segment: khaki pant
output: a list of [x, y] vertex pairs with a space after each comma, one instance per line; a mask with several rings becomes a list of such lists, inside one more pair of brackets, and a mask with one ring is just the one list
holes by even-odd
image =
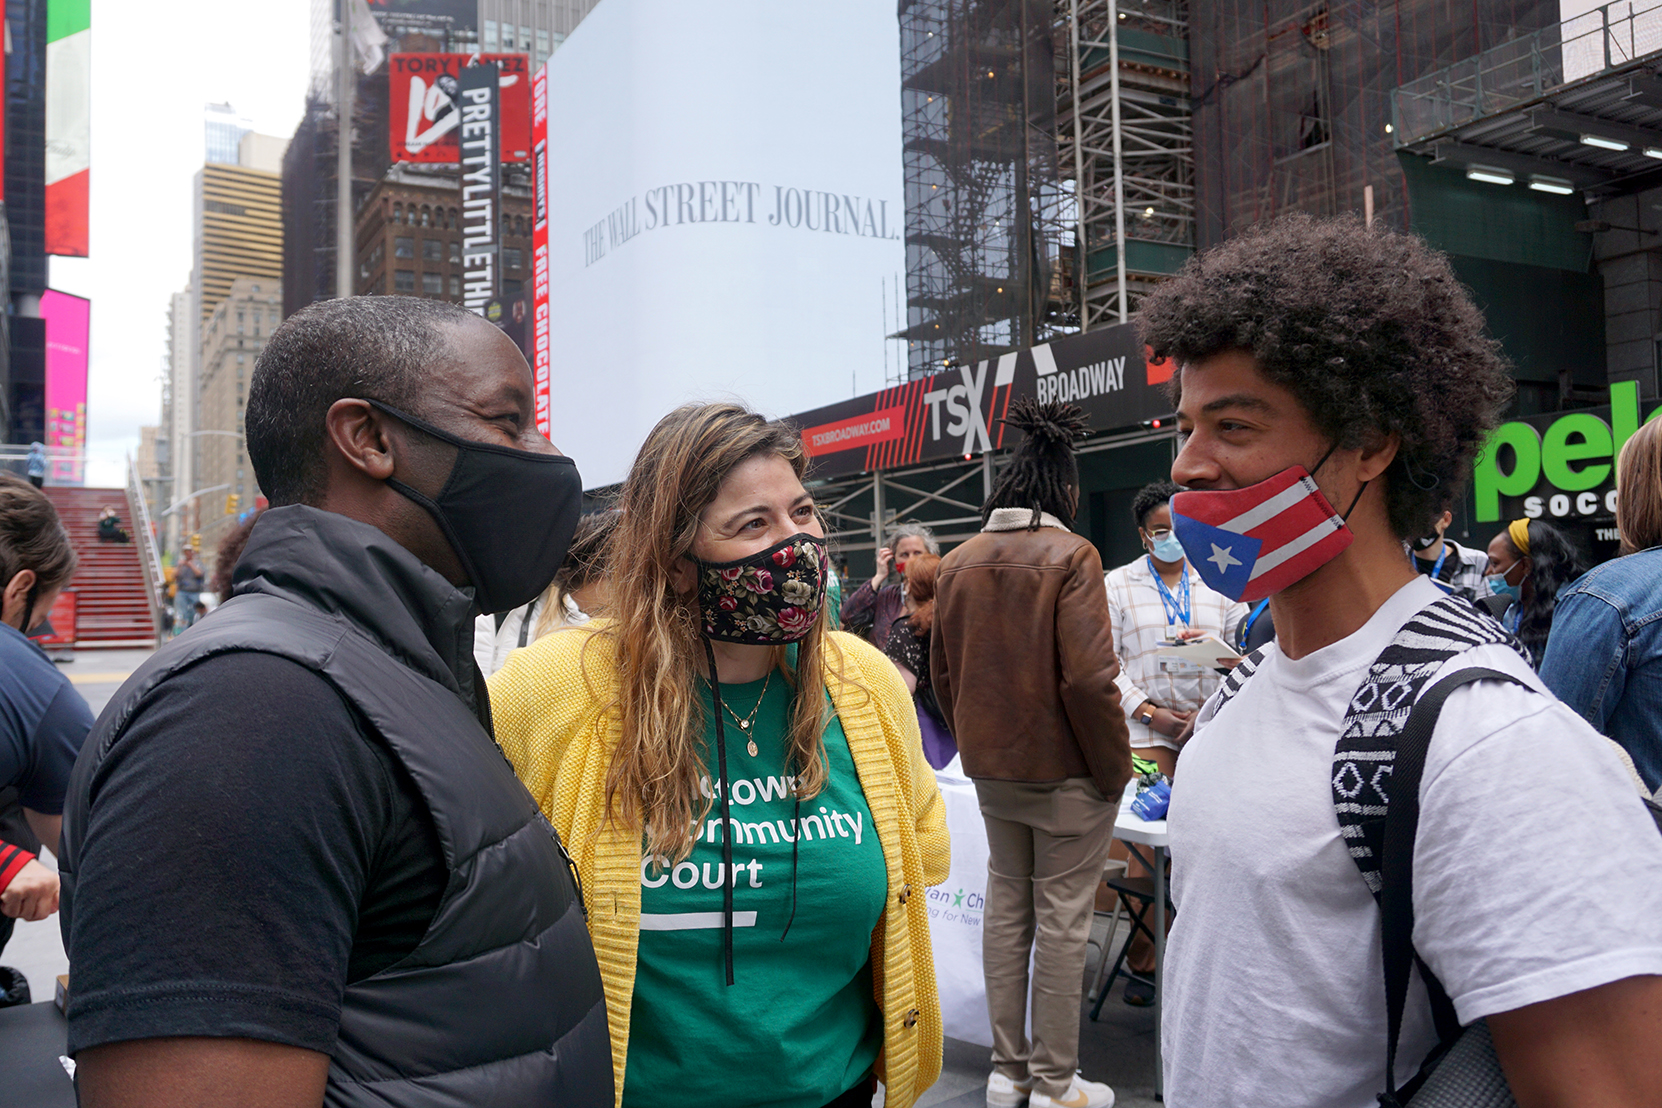
[[[974, 781], [989, 840], [988, 882], [983, 927], [984, 972], [996, 1070], [1013, 1080], [1033, 1079], [1035, 1092], [1054, 1097], [1065, 1096], [1077, 1067], [1084, 966], [1096, 891], [1101, 879], [1119, 805], [1106, 800], [1090, 778], [1076, 778], [1045, 784], [979, 780]], [[1030, 949], [1033, 954], [1031, 1044], [1026, 1035]]]

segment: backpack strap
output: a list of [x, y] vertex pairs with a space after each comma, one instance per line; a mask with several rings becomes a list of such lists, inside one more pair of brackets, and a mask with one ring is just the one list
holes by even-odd
[[1387, 791], [1397, 753], [1397, 742], [1425, 685], [1450, 659], [1475, 647], [1496, 644], [1510, 645], [1527, 661], [1522, 646], [1497, 620], [1456, 596], [1444, 596], [1419, 611], [1397, 634], [1372, 665], [1349, 705], [1334, 755], [1331, 786], [1335, 811], [1347, 847], [1371, 893], [1378, 900], [1382, 886], [1378, 858], [1390, 799]]
[[[1413, 949], [1413, 854], [1420, 808], [1420, 786], [1427, 753], [1443, 703], [1456, 688], [1480, 680], [1495, 680], [1524, 685], [1518, 678], [1498, 670], [1476, 667], [1459, 670], [1437, 682], [1414, 703], [1398, 737], [1388, 785], [1392, 801], [1383, 822], [1376, 874], [1384, 880], [1377, 891], [1382, 921], [1382, 947], [1388, 1022], [1386, 1091], [1378, 1100], [1387, 1108], [1407, 1104], [1461, 1030], [1452, 1003], [1440, 984]], [[1412, 968], [1417, 964], [1429, 991], [1439, 1043], [1414, 1077], [1400, 1091], [1395, 1084], [1395, 1061]]]
[[1236, 695], [1262, 662], [1265, 654], [1265, 647], [1260, 647], [1247, 655], [1226, 675], [1219, 688], [1217, 708], [1214, 712], [1214, 716], [1232, 698]]

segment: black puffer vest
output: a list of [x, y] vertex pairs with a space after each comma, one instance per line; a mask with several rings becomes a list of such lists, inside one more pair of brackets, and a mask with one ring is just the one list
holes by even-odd
[[[332, 1055], [325, 1103], [332, 1106], [610, 1108], [614, 1100], [611, 1054], [601, 979], [564, 853], [553, 830], [491, 739], [487, 705], [478, 699], [471, 650], [471, 601], [378, 530], [342, 517], [301, 506], [270, 510], [257, 524], [238, 568], [233, 598], [198, 626], [160, 650], [129, 679], [88, 737], [70, 788], [63, 829], [62, 924], [73, 951], [74, 870], [101, 764], [155, 687], [171, 675], [216, 654], [256, 650], [290, 659], [327, 679], [361, 714], [413, 778], [432, 815], [450, 878], [438, 910], [419, 946], [398, 964], [345, 988], [338, 1040]], [[296, 704], [296, 726], [305, 726], [306, 706]]]

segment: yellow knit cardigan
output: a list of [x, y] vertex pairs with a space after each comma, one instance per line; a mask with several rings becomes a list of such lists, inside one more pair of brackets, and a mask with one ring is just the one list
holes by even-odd
[[[615, 644], [597, 623], [558, 632], [514, 653], [488, 684], [497, 740], [517, 773], [564, 839], [582, 878], [589, 926], [606, 994], [618, 1105], [622, 1099], [639, 934], [641, 833], [604, 817], [604, 779], [620, 736]], [[951, 857], [943, 803], [922, 750], [915, 710], [896, 669], [882, 654], [856, 636], [832, 631], [847, 679], [841, 681], [828, 667], [823, 677], [842, 725], [883, 852], [888, 876], [888, 905], [871, 938], [874, 995], [883, 1016], [884, 1046], [876, 1064], [890, 1108], [908, 1108], [938, 1077], [942, 1059], [942, 1031], [924, 888], [947, 879]]]

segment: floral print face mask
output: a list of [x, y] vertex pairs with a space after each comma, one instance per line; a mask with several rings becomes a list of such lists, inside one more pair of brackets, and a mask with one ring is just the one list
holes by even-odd
[[829, 574], [829, 560], [824, 540], [800, 532], [757, 554], [725, 563], [707, 563], [694, 559], [698, 569], [698, 596], [705, 635], [712, 640], [752, 645], [776, 645], [798, 641], [808, 634], [824, 605]]

